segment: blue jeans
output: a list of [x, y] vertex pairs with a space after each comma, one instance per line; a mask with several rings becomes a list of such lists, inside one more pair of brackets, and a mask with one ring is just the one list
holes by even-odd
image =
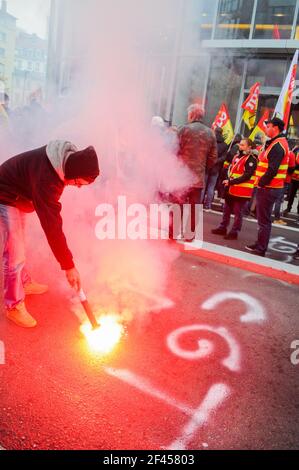
[[25, 268], [25, 249], [24, 240], [25, 220], [26, 214], [16, 208], [0, 204], [0, 233], [4, 279], [4, 303], [7, 308], [12, 308], [24, 300], [25, 296], [23, 286], [32, 280]]
[[214, 174], [212, 174], [209, 172], [206, 176], [206, 180], [205, 182], [206, 184], [204, 192], [204, 196], [203, 201], [205, 209], [206, 208], [211, 209], [212, 204], [214, 197], [215, 189], [218, 177], [218, 173]]
[[241, 231], [243, 219], [243, 211], [245, 206], [248, 201], [247, 199], [227, 198], [224, 205], [222, 222], [219, 227], [222, 229], [227, 229], [230, 223], [230, 219], [232, 214], [235, 216], [233, 225], [230, 232], [233, 234], [237, 234]]
[[271, 232], [272, 222], [271, 217], [273, 209], [275, 203], [281, 196], [281, 190], [273, 188], [258, 188], [257, 193], [257, 217], [259, 229], [258, 232], [258, 239], [256, 243], [256, 249], [264, 254], [267, 250], [270, 238]]

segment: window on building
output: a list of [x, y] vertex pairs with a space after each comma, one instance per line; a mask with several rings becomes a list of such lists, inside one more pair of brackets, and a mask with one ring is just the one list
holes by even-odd
[[0, 48], [0, 57], [5, 57], [5, 49], [4, 48]]
[[6, 42], [6, 37], [7, 37], [5, 33], [1, 32], [0, 33], [0, 42]]
[[217, 39], [248, 39], [249, 37], [252, 17], [254, 2], [254, 0], [220, 0], [217, 18], [215, 37]]
[[198, 48], [198, 40], [209, 39], [212, 37], [213, 23], [217, 4], [214, 1], [210, 2], [194, 0], [188, 0], [186, 3], [186, 16], [185, 37], [189, 36], [194, 46]]
[[206, 101], [206, 107], [207, 111], [206, 118], [208, 124], [211, 124], [217, 114], [222, 103], [226, 103], [233, 125], [235, 124], [238, 108], [244, 68], [245, 60], [244, 58], [236, 56], [228, 57], [218, 56], [220, 57], [214, 57], [211, 63], [210, 77], [208, 87]]
[[5, 73], [5, 68], [4, 64], [0, 63], [0, 78], [3, 77], [4, 77]]
[[257, 9], [256, 13], [254, 35], [252, 36], [256, 39], [290, 39], [291, 35], [294, 16], [296, 3], [296, 0], [259, 0], [257, 4]]
[[36, 62], [35, 65], [34, 69], [35, 69], [36, 72], [39, 72], [40, 70], [40, 63]]
[[246, 79], [245, 88], [249, 88], [257, 81], [261, 83], [261, 86], [268, 87], [272, 87], [281, 88], [282, 86], [286, 71], [286, 65], [287, 67], [286, 59], [280, 58], [276, 59], [262, 58], [253, 58], [248, 60], [247, 75]]
[[30, 60], [28, 63], [28, 70], [31, 71], [33, 70], [33, 64]]

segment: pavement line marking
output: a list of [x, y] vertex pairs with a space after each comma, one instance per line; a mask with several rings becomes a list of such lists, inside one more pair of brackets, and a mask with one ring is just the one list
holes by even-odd
[[208, 420], [211, 414], [227, 399], [230, 394], [230, 388], [224, 384], [219, 383], [211, 386], [202, 402], [193, 415], [189, 422], [183, 427], [182, 435], [170, 444], [167, 448], [167, 450], [185, 450], [188, 444], [191, 440], [200, 427], [202, 427]]
[[188, 360], [198, 360], [210, 354], [214, 348], [209, 339], [204, 342], [200, 339], [198, 342], [198, 350], [192, 351], [183, 349], [179, 342], [179, 337], [190, 332], [199, 331], [208, 331], [217, 334], [225, 340], [229, 347], [229, 355], [220, 362], [231, 371], [239, 372], [241, 370], [240, 361], [241, 354], [239, 346], [237, 342], [225, 327], [213, 327], [209, 325], [199, 324], [191, 325], [179, 328], [168, 335], [167, 340], [167, 344], [172, 353], [179, 357]]
[[[299, 232], [299, 228], [292, 227], [281, 225], [272, 224], [273, 228], [283, 228], [281, 229], [297, 232]], [[244, 217], [243, 220], [257, 224], [258, 223], [256, 219]], [[212, 210], [206, 213], [211, 213], [216, 214], [222, 217], [223, 215], [223, 213], [218, 211]], [[234, 216], [232, 213], [232, 217], [234, 218]]]
[[166, 393], [155, 387], [150, 383], [150, 381], [137, 375], [126, 369], [117, 369], [106, 367], [105, 370], [108, 374], [117, 378], [131, 385], [144, 393], [151, 395], [156, 398], [181, 411], [185, 414], [189, 416], [193, 416], [195, 410], [190, 407], [186, 404], [177, 400]]
[[217, 306], [223, 302], [231, 300], [241, 300], [247, 307], [247, 312], [240, 317], [240, 321], [245, 323], [252, 322], [262, 322], [266, 320], [266, 315], [263, 307], [259, 301], [246, 293], [240, 292], [227, 291], [223, 291], [215, 294], [202, 304], [201, 308], [205, 310], [214, 310]]
[[[297, 266], [274, 260], [267, 258], [261, 257], [248, 253], [218, 245], [206, 242], [202, 242], [194, 240], [192, 243], [188, 243], [180, 241], [176, 242], [182, 251], [189, 254], [221, 263], [226, 265], [230, 265], [244, 270], [254, 272], [277, 279], [283, 280], [289, 283], [295, 284], [299, 284], [299, 270]], [[189, 248], [191, 244], [192, 249]]]

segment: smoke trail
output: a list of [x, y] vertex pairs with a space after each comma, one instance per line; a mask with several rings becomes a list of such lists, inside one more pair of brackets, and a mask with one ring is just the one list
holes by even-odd
[[[71, 7], [68, 1], [60, 2], [60, 8], [64, 8], [63, 36], [60, 43], [65, 60], [71, 63], [73, 72], [67, 96], [52, 106], [48, 124], [37, 122], [35, 141], [38, 146], [43, 138], [60, 138], [73, 141], [78, 147], [94, 145], [99, 156], [101, 171], [101, 177], [93, 187], [83, 188], [79, 191], [75, 188], [67, 188], [62, 200], [63, 206], [64, 229], [86, 290], [93, 293], [93, 299], [101, 304], [105, 303], [103, 292], [105, 288], [133, 310], [142, 310], [141, 299], [133, 296], [129, 292], [132, 286], [135, 291], [162, 295], [165, 289], [168, 271], [177, 253], [164, 242], [120, 240], [110, 241], [98, 241], [95, 235], [95, 210], [99, 203], [109, 203], [115, 206], [119, 195], [127, 196], [128, 203], [141, 203], [145, 205], [158, 201], [157, 192], [168, 192], [181, 191], [192, 184], [193, 176], [178, 160], [171, 147], [167, 145], [162, 135], [150, 127], [151, 116], [145, 87], [144, 64], [152, 49], [160, 47], [160, 33], [166, 27], [169, 32], [170, 45], [177, 26], [179, 1], [175, 0], [154, 1], [120, 0], [88, 0], [84, 2], [72, 0]], [[31, 236], [31, 251], [37, 240]], [[40, 251], [34, 262], [41, 264]]]

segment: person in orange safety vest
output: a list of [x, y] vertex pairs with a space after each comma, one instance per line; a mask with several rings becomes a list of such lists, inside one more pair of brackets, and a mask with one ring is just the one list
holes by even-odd
[[257, 186], [257, 218], [259, 227], [257, 241], [252, 245], [247, 245], [245, 248], [252, 253], [261, 256], [265, 256], [270, 239], [272, 223], [271, 217], [274, 205], [277, 200], [281, 195], [281, 191], [284, 187], [285, 181], [287, 176], [289, 159], [289, 148], [287, 140], [283, 132], [285, 125], [279, 117], [275, 117], [266, 122], [266, 133], [269, 138], [265, 145], [264, 151], [260, 152], [256, 175], [255, 185]]
[[[255, 179], [255, 173], [257, 166], [257, 154], [254, 149], [256, 145], [249, 139], [242, 139], [239, 145], [239, 151], [234, 157], [228, 169], [228, 179], [223, 181], [223, 183], [226, 189], [225, 201], [222, 221], [218, 228], [212, 230], [212, 234], [223, 235], [226, 240], [234, 240], [238, 238], [238, 233], [241, 231], [243, 219], [243, 211], [247, 202], [251, 199], [254, 187]], [[233, 213], [235, 215], [234, 223], [229, 233], [226, 232], [230, 222], [230, 218]]]

